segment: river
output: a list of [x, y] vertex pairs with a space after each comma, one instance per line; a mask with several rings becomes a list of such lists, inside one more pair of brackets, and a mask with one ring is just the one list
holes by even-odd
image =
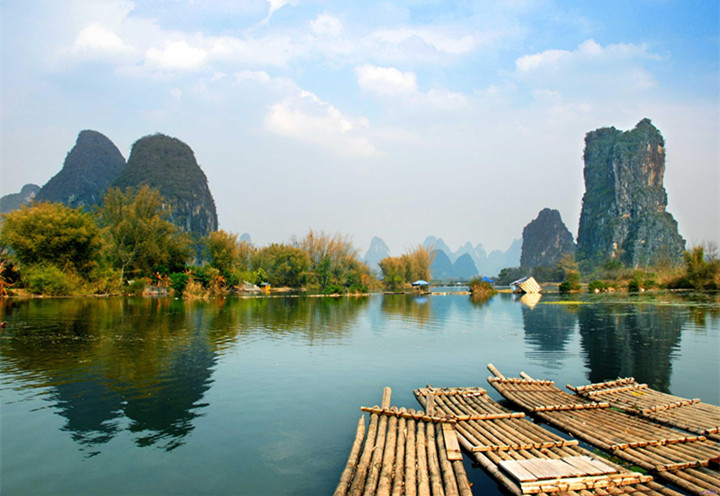
[[[419, 408], [411, 390], [421, 386], [482, 386], [498, 401], [501, 397], [488, 386], [486, 364], [492, 361], [504, 374], [515, 376], [522, 370], [535, 377], [576, 385], [629, 375], [663, 391], [716, 404], [720, 403], [720, 305], [711, 298], [690, 299], [667, 295], [583, 297], [578, 303], [550, 295], [534, 302], [503, 293], [474, 304], [467, 295], [435, 294], [428, 296], [381, 295], [333, 298], [228, 298], [202, 302], [140, 298], [7, 300], [0, 303], [0, 320], [8, 322], [0, 337], [0, 490], [1, 494], [95, 495], [176, 494], [307, 495], [332, 494], [347, 459], [361, 407], [379, 404], [384, 385], [393, 388], [392, 405]], [[497, 484], [466, 459], [466, 466], [475, 494], [500, 495]]]

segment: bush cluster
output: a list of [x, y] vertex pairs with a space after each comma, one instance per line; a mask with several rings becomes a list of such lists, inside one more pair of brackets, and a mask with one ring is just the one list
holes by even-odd
[[196, 241], [171, 223], [165, 201], [156, 190], [145, 187], [139, 189], [109, 190], [101, 207], [93, 214], [56, 203], [38, 203], [4, 215], [0, 237], [0, 289], [4, 292], [25, 290], [35, 294], [52, 295], [143, 293], [150, 287], [192, 299], [238, 291], [244, 283], [301, 288], [328, 293], [366, 292], [377, 284], [368, 267], [361, 262], [348, 238], [310, 231], [304, 239], [288, 244], [274, 243], [261, 249], [237, 240], [237, 235], [218, 231]]

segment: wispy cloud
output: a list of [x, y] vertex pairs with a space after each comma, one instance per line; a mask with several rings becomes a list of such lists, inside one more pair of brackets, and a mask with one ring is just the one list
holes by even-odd
[[322, 100], [312, 93], [305, 91], [300, 91], [296, 94], [272, 105], [265, 119], [265, 129], [277, 135], [302, 141], [319, 147], [328, 149], [339, 155], [358, 158], [376, 157], [380, 153], [364, 134], [368, 124], [366, 120], [349, 118], [334, 106]]
[[646, 64], [656, 64], [662, 62], [662, 57], [650, 51], [647, 45], [618, 44], [601, 45], [589, 38], [572, 50], [550, 49], [540, 52], [521, 56], [515, 60], [515, 78], [525, 83], [538, 95], [545, 96], [544, 91], [551, 91], [556, 95], [571, 96], [584, 95], [585, 98], [603, 98], [610, 94], [623, 95], [644, 91], [654, 87], [657, 83], [652, 73], [646, 68]]

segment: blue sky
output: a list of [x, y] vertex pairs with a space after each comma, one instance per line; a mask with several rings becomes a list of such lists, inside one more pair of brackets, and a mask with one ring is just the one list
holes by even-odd
[[311, 229], [351, 235], [356, 246], [364, 251], [374, 235], [384, 238], [395, 255], [435, 234], [455, 249], [467, 241], [504, 251], [543, 207], [557, 208], [571, 231], [576, 235], [583, 191], [582, 156], [584, 133], [603, 126], [628, 130], [648, 116], [665, 136], [667, 155], [665, 182], [671, 211], [688, 243], [719, 241], [718, 78], [719, 17], [717, 1], [625, 0], [580, 1], [514, 0], [500, 2], [251, 0], [247, 1], [5, 0], [0, 5], [2, 16], [2, 137], [0, 194], [17, 192], [24, 183], [43, 184], [58, 171], [81, 129], [94, 129], [108, 136], [127, 158], [134, 140], [157, 131], [181, 139], [192, 147], [215, 196], [221, 228], [238, 233], [249, 232], [257, 244], [286, 241]]

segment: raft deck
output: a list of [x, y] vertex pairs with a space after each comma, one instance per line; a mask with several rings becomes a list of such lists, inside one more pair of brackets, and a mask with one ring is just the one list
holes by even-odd
[[580, 448], [577, 440], [568, 440], [551, 433], [524, 417], [524, 413], [509, 411], [492, 400], [483, 388], [428, 388], [415, 389], [414, 394], [429, 415], [454, 420], [459, 443], [466, 452], [513, 495], [537, 494], [543, 496], [566, 493], [576, 496], [637, 494], [679, 496], [677, 492], [656, 483], [651, 476], [629, 471]]
[[422, 496], [472, 496], [454, 428], [455, 421], [429, 415], [422, 411], [402, 408], [390, 407], [391, 389], [385, 387], [381, 406], [360, 408], [371, 415], [366, 432], [364, 416], [360, 418], [351, 452], [334, 495], [339, 496], [349, 495]]
[[720, 452], [720, 445], [704, 436], [693, 435], [635, 416], [610, 408], [610, 403], [605, 401], [594, 401], [564, 392], [557, 388], [552, 381], [534, 379], [526, 374], [521, 374], [522, 378], [506, 378], [491, 364], [487, 366], [495, 376], [487, 378], [491, 384], [502, 396], [545, 421], [588, 443], [647, 470], [687, 491], [701, 495], [720, 493], [720, 473], [717, 469]]
[[702, 402], [700, 399], [687, 399], [660, 392], [639, 383], [634, 378], [630, 377], [605, 382], [575, 387], [568, 385], [567, 388], [573, 391], [578, 395], [592, 401], [603, 401], [627, 413], [645, 418], [654, 422], [668, 425], [700, 435], [716, 441], [720, 441], [720, 407]]

